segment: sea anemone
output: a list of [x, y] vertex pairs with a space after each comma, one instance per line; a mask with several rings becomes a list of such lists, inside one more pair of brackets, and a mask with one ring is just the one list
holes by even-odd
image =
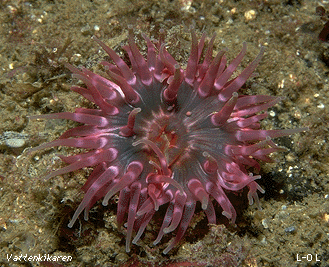
[[[210, 224], [216, 224], [216, 214], [213, 202], [217, 201], [222, 210], [222, 214], [234, 224], [236, 217], [236, 211], [225, 193], [231, 191], [241, 191], [245, 186], [249, 189], [247, 197], [250, 205], [254, 202], [259, 206], [257, 191], [265, 192], [256, 182], [261, 176], [249, 173], [250, 169], [260, 170], [258, 161], [271, 162], [270, 153], [282, 150], [271, 139], [290, 135], [307, 129], [267, 130], [260, 129], [260, 121], [267, 117], [266, 110], [279, 102], [283, 98], [263, 95], [238, 95], [237, 92], [251, 75], [259, 63], [264, 52], [263, 46], [254, 60], [236, 78], [231, 78], [246, 53], [246, 43], [243, 43], [241, 51], [228, 66], [224, 50], [212, 58], [215, 35], [209, 42], [202, 58], [206, 35], [202, 36], [199, 42], [193, 29], [191, 50], [186, 69], [182, 68], [168, 52], [163, 41], [152, 42], [147, 36], [143, 36], [147, 45], [146, 60], [139, 50], [130, 32], [127, 46], [123, 47], [129, 57], [129, 65], [111, 49], [94, 36], [94, 39], [106, 52], [113, 62], [101, 62], [109, 79], [96, 74], [85, 68], [80, 69], [67, 64], [74, 77], [83, 81], [87, 87], [72, 86], [72, 90], [78, 93], [98, 106], [98, 109], [77, 108], [74, 113], [67, 112], [32, 116], [33, 119], [67, 119], [84, 124], [66, 131], [59, 139], [36, 147], [30, 151], [58, 146], [64, 146], [88, 149], [87, 152], [76, 155], [59, 157], [68, 165], [47, 175], [46, 179], [88, 167], [95, 167], [82, 189], [86, 192], [84, 198], [75, 212], [68, 226], [72, 227], [82, 210], [87, 221], [90, 208], [102, 197], [105, 207], [114, 195], [119, 194], [117, 209], [117, 222], [120, 227], [127, 220], [126, 251], [129, 252], [131, 242], [136, 244], [141, 237], [146, 227], [161, 205], [168, 204], [160, 230], [154, 244], [158, 244], [164, 235], [177, 229], [176, 235], [170, 242], [164, 253], [168, 253], [182, 238], [194, 214], [197, 202], [200, 202]], [[133, 239], [133, 229], [136, 233]]]

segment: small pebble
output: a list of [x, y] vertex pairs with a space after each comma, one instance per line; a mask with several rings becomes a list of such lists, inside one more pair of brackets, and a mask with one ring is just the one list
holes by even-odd
[[283, 230], [287, 233], [294, 233], [296, 230], [295, 226], [290, 226], [284, 229], [286, 230]]
[[0, 135], [0, 145], [3, 144], [4, 144], [9, 147], [16, 148], [22, 147], [24, 146], [26, 141], [29, 137], [29, 136], [30, 135], [17, 132], [11, 131], [7, 131]]
[[254, 10], [248, 10], [250, 11], [246, 11], [244, 14], [246, 20], [249, 21], [254, 20], [256, 17], [256, 11]]
[[25, 140], [23, 139], [10, 139], [5, 141], [6, 145], [10, 147], [15, 148], [23, 147], [25, 143]]
[[269, 227], [268, 224], [267, 219], [263, 219], [262, 222], [263, 227], [266, 229]]

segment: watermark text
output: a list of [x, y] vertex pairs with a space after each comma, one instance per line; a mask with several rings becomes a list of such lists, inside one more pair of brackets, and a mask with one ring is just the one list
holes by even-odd
[[310, 262], [313, 261], [320, 262], [320, 256], [317, 254], [309, 254], [305, 255], [301, 254], [297, 254], [296, 259], [297, 262], [306, 261]]
[[68, 262], [72, 261], [72, 256], [58, 256], [47, 254], [40, 255], [42, 254], [35, 255], [21, 254], [19, 255], [7, 254], [7, 261], [24, 262], [33, 262], [31, 261], [40, 262], [45, 261], [49, 262], [53, 261], [56, 262], [60, 261], [64, 262]]

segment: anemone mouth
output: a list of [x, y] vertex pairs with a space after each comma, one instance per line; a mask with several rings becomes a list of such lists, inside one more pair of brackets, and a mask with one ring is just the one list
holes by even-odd
[[[153, 143], [153, 146], [157, 146], [158, 150], [162, 151], [165, 159], [166, 159], [167, 165], [171, 167], [177, 161], [188, 151], [187, 134], [187, 126], [176, 114], [173, 109], [170, 109], [165, 111], [161, 109], [157, 112], [151, 112], [152, 114], [151, 118], [145, 119], [141, 119], [142, 121], [139, 126], [136, 127], [136, 134], [133, 138], [137, 141], [147, 140]], [[159, 158], [159, 154], [157, 157]]]
[[[210, 40], [202, 61], [200, 59], [205, 43], [205, 34], [199, 42], [192, 29], [191, 53], [185, 70], [181, 69], [175, 59], [166, 51], [165, 46], [161, 41], [153, 43], [144, 35], [147, 46], [147, 56], [145, 60], [130, 34], [128, 44], [125, 48], [131, 63], [131, 68], [110, 48], [96, 38], [93, 38], [107, 53], [114, 63], [102, 62], [109, 79], [96, 74], [84, 68], [80, 69], [67, 64], [72, 73], [86, 84], [86, 88], [75, 86], [72, 89], [97, 105], [99, 109], [89, 109], [79, 108], [73, 113], [68, 112], [53, 114], [32, 116], [31, 118], [57, 119], [67, 119], [79, 122], [85, 125], [68, 130], [59, 139], [30, 150], [32, 151], [57, 146], [67, 146], [90, 149], [86, 153], [60, 158], [68, 165], [47, 175], [46, 179], [87, 167], [95, 167], [83, 188], [85, 195], [68, 226], [72, 228], [79, 215], [84, 211], [84, 218], [88, 220], [88, 212], [97, 201], [103, 198], [103, 205], [107, 205], [109, 201], [115, 194], [119, 194], [117, 213], [117, 221], [119, 226], [127, 222], [126, 252], [130, 252], [130, 242], [136, 244], [141, 237], [152, 217], [161, 205], [169, 204], [161, 227], [154, 244], [159, 243], [164, 235], [176, 230], [176, 234], [163, 253], [168, 253], [182, 238], [193, 216], [197, 202], [200, 202], [210, 224], [216, 224], [216, 213], [213, 202], [218, 202], [224, 215], [234, 224], [236, 212], [224, 191], [239, 191], [248, 186], [248, 200], [251, 205], [254, 201], [259, 206], [257, 191], [265, 192], [256, 182], [261, 177], [248, 174], [248, 168], [260, 169], [258, 161], [271, 162], [270, 153], [282, 150], [271, 139], [307, 130], [306, 128], [290, 130], [261, 130], [259, 122], [267, 116], [266, 110], [281, 100], [281, 98], [260, 95], [244, 96], [237, 93], [258, 65], [264, 52], [263, 48], [253, 61], [236, 78], [230, 78], [246, 53], [246, 42], [235, 59], [228, 66], [224, 50], [212, 58], [214, 37]], [[134, 229], [136, 234], [132, 241]]]

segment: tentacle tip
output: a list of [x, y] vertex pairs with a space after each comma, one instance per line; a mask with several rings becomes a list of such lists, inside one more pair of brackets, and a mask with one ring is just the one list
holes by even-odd
[[128, 26], [128, 30], [129, 34], [132, 34], [133, 32], [134, 26], [130, 24]]
[[132, 146], [134, 146], [134, 147], [140, 144], [141, 143], [140, 139], [139, 141], [134, 142], [133, 141]]
[[72, 228], [75, 222], [76, 221], [73, 221], [71, 220], [68, 225], [68, 228]]
[[232, 219], [232, 214], [225, 211], [223, 211], [222, 214], [224, 216], [228, 218], [228, 219]]
[[40, 180], [47, 181], [51, 178], [55, 176], [51, 174], [53, 173], [51, 173], [42, 178], [40, 178]]
[[167, 247], [163, 252], [164, 255], [168, 254], [168, 253], [176, 244], [177, 243], [173, 240], [172, 240]]
[[237, 98], [238, 97], [238, 93], [237, 92], [233, 92], [232, 95], [233, 98]]
[[203, 210], [206, 210], [208, 208], [209, 200], [209, 196], [208, 196], [206, 197], [205, 197], [202, 199], [201, 206]]
[[168, 88], [166, 88], [163, 92], [163, 97], [165, 101], [171, 102], [176, 99], [176, 96], [171, 98], [170, 98], [168, 90]]
[[143, 216], [142, 215], [146, 212], [141, 211], [137, 211], [136, 216], [137, 217]]
[[264, 53], [266, 48], [264, 47], [266, 46], [261, 45], [260, 50], [260, 54], [263, 54]]
[[208, 203], [202, 203], [202, 210], [206, 210], [208, 207]]
[[265, 192], [265, 190], [261, 187], [258, 185], [257, 188], [263, 195]]
[[26, 155], [28, 155], [28, 156], [32, 154], [33, 152], [37, 151], [36, 147], [32, 148], [28, 148], [26, 151]]
[[129, 104], [133, 104], [133, 105], [138, 103], [140, 100], [140, 99], [139, 95], [135, 95], [137, 96], [133, 99], [127, 99], [127, 102], [129, 102]]
[[253, 205], [254, 201], [252, 194], [249, 192], [247, 196], [248, 200], [248, 202], [250, 206]]
[[180, 189], [178, 191], [181, 196], [184, 196], [186, 194], [184, 190]]

